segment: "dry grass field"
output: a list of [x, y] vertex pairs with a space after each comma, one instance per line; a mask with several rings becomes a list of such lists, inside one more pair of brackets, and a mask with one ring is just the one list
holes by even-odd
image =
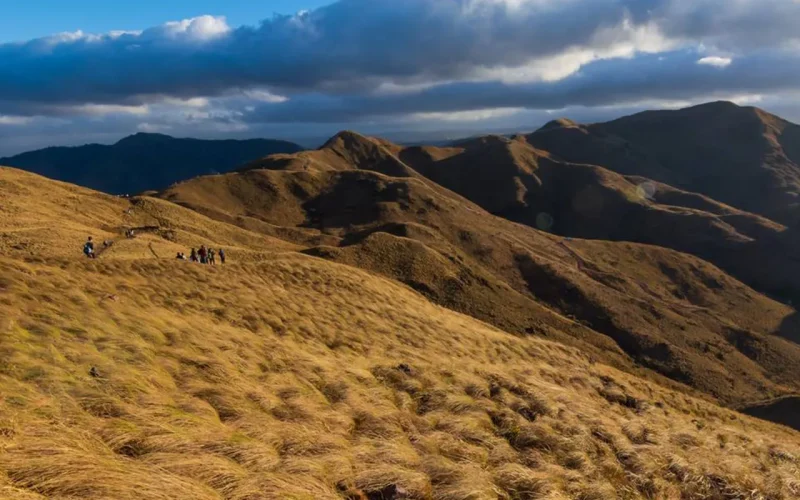
[[[290, 243], [211, 220], [167, 202], [148, 199], [138, 204], [3, 168], [0, 185], [0, 498], [9, 499], [460, 499], [788, 499], [800, 497], [800, 433], [757, 420], [614, 369], [573, 348], [537, 338], [516, 336], [433, 304], [407, 286], [357, 269], [298, 254]], [[225, 247], [233, 261], [225, 266], [202, 266], [173, 259], [175, 252], [202, 243]], [[170, 221], [171, 235], [144, 233], [132, 241], [118, 238], [122, 227], [146, 226], [159, 218]], [[115, 239], [111, 249], [92, 262], [79, 254], [83, 239]]]
[[[352, 498], [396, 488], [407, 498], [786, 498], [800, 494], [798, 434], [637, 380], [557, 344], [514, 337], [431, 304], [403, 287], [341, 266], [289, 254], [273, 254], [269, 262], [212, 268], [168, 261], [24, 262], [3, 259], [2, 406], [1, 416], [3, 491], [6, 498], [85, 498]], [[99, 378], [88, 374], [96, 366]]]

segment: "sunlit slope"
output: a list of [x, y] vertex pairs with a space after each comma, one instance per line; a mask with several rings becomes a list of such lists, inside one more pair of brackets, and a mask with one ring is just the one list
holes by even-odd
[[[145, 197], [121, 198], [45, 178], [16, 169], [0, 167], [0, 250], [1, 254], [34, 259], [49, 257], [82, 257], [81, 248], [88, 235], [93, 237], [100, 256], [126, 259], [155, 258], [172, 258], [179, 250], [188, 254], [189, 247], [198, 247], [202, 244], [232, 248], [240, 259], [258, 258], [253, 254], [265, 250], [293, 249], [297, 247], [287, 242], [214, 221], [196, 213], [159, 199]], [[135, 228], [137, 237], [131, 240], [124, 238], [125, 230]], [[101, 249], [103, 240], [114, 242], [108, 250]]]
[[[11, 169], [0, 169], [0, 235], [0, 499], [318, 499], [409, 498], [413, 499], [732, 498], [793, 498], [799, 494], [800, 436], [790, 429], [750, 418], [643, 379], [612, 369], [592, 353], [530, 336], [515, 336], [435, 305], [413, 290], [385, 277], [404, 269], [412, 280], [436, 285], [440, 270], [464, 271], [447, 257], [448, 239], [411, 222], [371, 233], [345, 247], [295, 245], [264, 234], [272, 232], [321, 241], [339, 241], [343, 235], [231, 213], [231, 220], [260, 227], [263, 234], [233, 226], [162, 200], [113, 198]], [[725, 277], [675, 289], [659, 278], [663, 262], [673, 262], [675, 280], [689, 275], [716, 277], [713, 265], [671, 260], [676, 253], [633, 245], [623, 258], [614, 252], [599, 253], [594, 242], [574, 240], [566, 248], [544, 235], [514, 237], [532, 259], [548, 259], [549, 267], [531, 260], [518, 272], [533, 272], [537, 293], [564, 291], [566, 303], [590, 310], [616, 287], [624, 295], [640, 285], [664, 315], [708, 309], [708, 324], [691, 315], [692, 333], [714, 325], [721, 310], [742, 328], [750, 328], [747, 302], [763, 300], [743, 287], [741, 300], [718, 292], [743, 286]], [[233, 259], [227, 266], [202, 266], [172, 259], [174, 253], [202, 243], [225, 247]], [[539, 304], [537, 326], [554, 339], [571, 320]], [[116, 242], [94, 262], [80, 255], [80, 244], [87, 235]], [[372, 269], [375, 274], [299, 254], [298, 247], [310, 253], [342, 251], [341, 261]], [[629, 266], [639, 261], [637, 271], [618, 279], [603, 270], [611, 266]], [[127, 227], [145, 227], [133, 241], [119, 237]], [[450, 256], [474, 260], [467, 245]], [[760, 375], [737, 379], [775, 384]], [[594, 332], [584, 325], [564, 337]], [[612, 316], [620, 321], [630, 299]], [[470, 280], [498, 279], [476, 273]], [[429, 219], [446, 229], [444, 217]], [[500, 245], [491, 255], [507, 255]]]
[[[270, 157], [242, 172], [193, 179], [176, 185], [159, 195], [222, 221], [274, 235], [275, 226], [304, 232], [294, 243], [310, 246], [304, 252], [364, 269], [406, 283], [439, 304], [470, 315], [514, 334], [536, 334], [580, 348], [606, 362], [632, 372], [646, 368], [736, 406], [800, 391], [800, 347], [790, 321], [795, 310], [758, 293], [697, 257], [655, 246], [596, 240], [565, 239], [491, 214], [482, 207], [416, 173], [396, 158], [385, 142], [343, 132], [319, 150], [291, 157]], [[428, 149], [443, 158], [456, 153], [456, 147], [445, 151]], [[609, 179], [627, 180], [608, 171]], [[487, 137], [490, 146], [501, 140]], [[396, 177], [381, 171], [398, 172]], [[311, 233], [319, 243], [309, 241]]]
[[798, 433], [719, 408], [593, 363], [578, 351], [537, 339], [513, 337], [474, 320], [433, 305], [406, 288], [354, 269], [294, 254], [274, 254], [268, 262], [212, 268], [176, 262], [123, 260], [22, 262], [3, 257], [0, 261], [0, 353], [4, 362], [0, 370], [0, 498], [173, 499], [361, 498], [383, 492], [389, 498], [767, 498], [791, 498], [800, 493], [797, 472], [800, 445]]

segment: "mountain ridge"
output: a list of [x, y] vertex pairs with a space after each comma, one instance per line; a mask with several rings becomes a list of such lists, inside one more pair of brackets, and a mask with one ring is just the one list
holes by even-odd
[[267, 139], [227, 140], [207, 140], [187, 138], [176, 138], [163, 134], [145, 133], [141, 132], [121, 139], [112, 145], [90, 144], [82, 146], [60, 147], [51, 147], [0, 159], [0, 164], [20, 168], [56, 179], [115, 194], [132, 194], [150, 190], [163, 189], [175, 182], [200, 175], [231, 170], [247, 162], [270, 154], [296, 152], [303, 148], [291, 142]]
[[584, 125], [557, 126], [553, 124], [526, 136], [530, 143], [568, 161], [597, 164], [624, 175], [639, 175], [683, 189], [704, 194], [716, 200], [788, 225], [796, 224], [798, 207], [796, 199], [800, 192], [800, 126], [755, 107], [742, 107], [730, 102], [720, 101], [678, 110], [646, 111], [607, 122]]

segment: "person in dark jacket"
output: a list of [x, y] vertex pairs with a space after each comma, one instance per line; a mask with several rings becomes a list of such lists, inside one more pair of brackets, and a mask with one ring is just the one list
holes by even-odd
[[87, 241], [84, 245], [83, 249], [83, 253], [89, 258], [90, 258], [94, 259], [95, 257], [94, 245], [93, 240], [91, 236], [89, 236]]
[[201, 264], [207, 264], [208, 262], [208, 252], [205, 246], [203, 245], [199, 248], [198, 254]]

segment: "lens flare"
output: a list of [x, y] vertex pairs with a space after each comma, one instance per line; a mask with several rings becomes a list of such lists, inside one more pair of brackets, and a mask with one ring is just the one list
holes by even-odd
[[657, 190], [655, 183], [648, 181], [640, 184], [636, 187], [637, 196], [642, 199], [653, 200]]
[[536, 227], [543, 231], [548, 231], [552, 228], [554, 224], [554, 220], [552, 216], [548, 213], [542, 212], [537, 215], [536, 220]]

